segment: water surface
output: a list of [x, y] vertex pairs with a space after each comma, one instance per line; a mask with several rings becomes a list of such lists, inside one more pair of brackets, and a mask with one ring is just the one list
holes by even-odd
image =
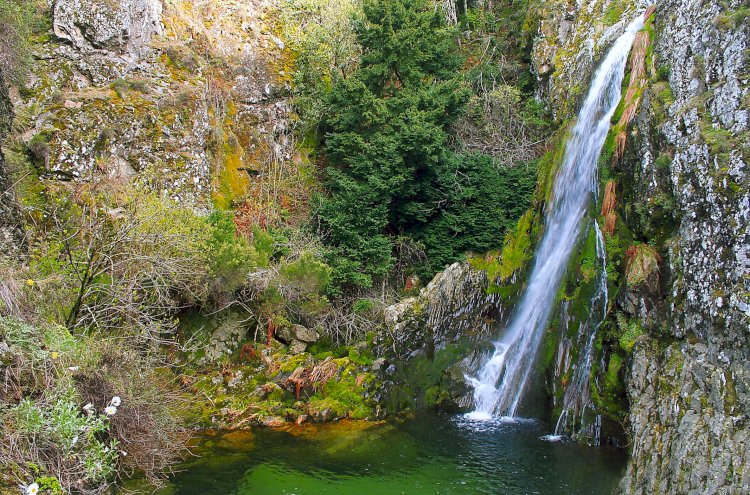
[[382, 424], [355, 422], [297, 427], [280, 430], [263, 429], [252, 432], [237, 432], [204, 437], [196, 451], [202, 456], [188, 461], [160, 495], [317, 495], [330, 494], [345, 495], [500, 494], [589, 495], [611, 494], [623, 472], [625, 452], [607, 447], [593, 448], [567, 443], [545, 441], [539, 438], [547, 432], [538, 421], [521, 420], [515, 423], [493, 422], [473, 423], [459, 416], [421, 415], [408, 420]]

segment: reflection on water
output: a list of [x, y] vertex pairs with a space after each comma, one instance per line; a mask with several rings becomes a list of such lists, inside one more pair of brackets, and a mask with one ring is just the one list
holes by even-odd
[[197, 451], [202, 457], [191, 459], [159, 495], [237, 494], [242, 495], [305, 495], [334, 494], [341, 495], [504, 494], [595, 495], [612, 493], [622, 473], [625, 461], [624, 452], [606, 448], [588, 448], [569, 443], [550, 443], [539, 438], [545, 433], [542, 425], [534, 421], [496, 422], [473, 422], [462, 417], [422, 415], [406, 421], [382, 424], [356, 422], [288, 428], [284, 430], [257, 430], [253, 432], [236, 432], [202, 438]]

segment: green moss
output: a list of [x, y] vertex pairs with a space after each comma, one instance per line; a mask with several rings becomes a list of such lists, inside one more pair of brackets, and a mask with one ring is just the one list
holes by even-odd
[[363, 419], [372, 415], [373, 405], [365, 397], [365, 393], [375, 382], [375, 376], [371, 373], [358, 373], [358, 368], [347, 359], [339, 360], [343, 368], [339, 378], [328, 382], [309, 399], [308, 408], [311, 414], [316, 415], [329, 408], [337, 418], [348, 417], [355, 419]]
[[428, 407], [434, 407], [450, 409], [454, 407], [451, 399], [456, 385], [451, 373], [452, 368], [466, 356], [473, 348], [475, 344], [468, 337], [464, 337], [458, 342], [436, 351], [432, 359], [425, 355], [414, 356], [405, 366], [398, 366], [394, 379], [396, 384], [391, 391], [390, 396], [391, 408], [397, 411]]
[[706, 118], [701, 123], [700, 129], [701, 133], [709, 148], [712, 155], [727, 163], [729, 153], [738, 147], [740, 143], [738, 139], [729, 131], [715, 125]]
[[632, 350], [638, 338], [645, 333], [638, 321], [628, 321], [622, 313], [618, 313], [617, 318], [617, 323], [620, 333], [619, 339], [618, 341], [621, 349], [628, 353], [632, 352]]
[[670, 166], [672, 161], [672, 157], [665, 153], [661, 153], [655, 161], [654, 164], [657, 170], [663, 171], [664, 170], [668, 170]]
[[555, 137], [551, 140], [553, 144], [550, 150], [540, 159], [538, 167], [537, 189], [534, 198], [534, 203], [539, 204], [550, 201], [552, 194], [556, 175], [564, 157], [565, 149], [569, 136], [570, 124], [563, 124]]
[[497, 292], [501, 287], [497, 285], [508, 281], [515, 272], [523, 268], [532, 257], [531, 235], [532, 221], [534, 217], [533, 210], [528, 210], [519, 220], [514, 230], [507, 233], [502, 250], [499, 257], [491, 257], [487, 259], [475, 259], [471, 262], [473, 267], [487, 271], [488, 277], [491, 281], [490, 292]]
[[740, 6], [732, 10], [727, 4], [729, 2], [724, 2], [725, 6], [724, 8], [714, 21], [714, 25], [720, 29], [725, 30], [734, 30], [745, 24], [750, 14], [750, 7], [746, 6]]
[[602, 22], [607, 26], [611, 26], [617, 23], [621, 19], [624, 12], [626, 6], [624, 3], [613, 1], [606, 8], [603, 13]]
[[304, 367], [308, 360], [309, 355], [305, 353], [295, 355], [287, 357], [289, 358], [281, 365], [281, 371], [285, 373], [291, 373], [299, 367]]
[[625, 359], [619, 354], [612, 354], [609, 361], [606, 372], [604, 384], [605, 388], [605, 391], [614, 391], [622, 386], [619, 376]]
[[348, 355], [350, 360], [354, 363], [361, 366], [370, 366], [374, 361], [374, 356], [371, 349], [365, 348], [359, 349], [352, 347], [349, 351]]

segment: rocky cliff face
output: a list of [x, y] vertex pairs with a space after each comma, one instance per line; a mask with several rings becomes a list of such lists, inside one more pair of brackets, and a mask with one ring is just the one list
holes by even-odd
[[[680, 494], [747, 493], [750, 489], [748, 438], [750, 379], [749, 247], [750, 200], [748, 111], [749, 106], [748, 5], [744, 1], [656, 1], [655, 23], [647, 29], [651, 45], [641, 53], [649, 77], [637, 94], [637, 115], [623, 131], [623, 148], [613, 147], [604, 166], [612, 180], [617, 226], [611, 229], [623, 245], [608, 240], [608, 246], [627, 248], [622, 260], [624, 274], [612, 311], [635, 340], [632, 353], [628, 351], [620, 376], [627, 390], [629, 409], [625, 426], [631, 441], [631, 458], [620, 491], [626, 494]], [[593, 12], [618, 12], [629, 20], [633, 7], [612, 2], [583, 2], [544, 19], [534, 53], [542, 91], [562, 120], [574, 112], [565, 102], [575, 94], [571, 76], [592, 71], [595, 50], [608, 39], [589, 15]], [[619, 348], [630, 347], [621, 333]], [[600, 361], [607, 361], [606, 344]]]
[[162, 4], [160, 0], [128, 0], [116, 2], [104, 2], [93, 0], [59, 0], [54, 3], [53, 19], [55, 36], [71, 42], [76, 49], [86, 52], [97, 50], [106, 50], [118, 52], [137, 53], [148, 47], [153, 36], [162, 33]]
[[[13, 189], [11, 180], [8, 174], [2, 149], [0, 147], [0, 253], [7, 254], [14, 257], [22, 253], [25, 249], [25, 239], [23, 225], [20, 212]], [[7, 87], [0, 71], [0, 146], [10, 131], [13, 112]]]
[[15, 101], [17, 110], [24, 118], [17, 138], [29, 148], [34, 164], [43, 180], [61, 180], [75, 183], [106, 180], [134, 182], [182, 201], [202, 203], [212, 200], [218, 207], [240, 207], [252, 197], [250, 210], [263, 210], [262, 206], [282, 200], [268, 181], [295, 180], [301, 159], [291, 135], [289, 93], [291, 54], [275, 33], [279, 31], [273, 0], [198, 2], [183, 0], [56, 0], [51, 3], [51, 32], [34, 42], [36, 59], [31, 77]]
[[665, 289], [668, 306], [664, 319], [666, 343], [647, 338], [637, 347], [628, 381], [628, 392], [631, 402], [630, 421], [633, 449], [627, 475], [622, 484], [622, 493], [707, 494], [750, 492], [750, 423], [750, 235], [747, 229], [750, 222], [750, 134], [748, 130], [748, 75], [750, 46], [747, 3], [739, 2], [664, 1], [658, 3], [657, 34], [653, 62], [670, 73], [667, 82], [674, 99], [661, 117], [654, 109], [655, 104], [647, 101], [632, 132], [637, 135], [633, 165], [640, 183], [635, 189], [635, 200], [647, 210], [654, 205], [661, 191], [670, 191], [674, 198], [676, 229], [668, 244], [666, 263], [669, 276]]
[[548, 102], [557, 118], [563, 121], [575, 114], [586, 91], [596, 63], [603, 53], [622, 32], [632, 18], [634, 11], [648, 4], [649, 0], [581, 0], [574, 2], [563, 0], [547, 0], [539, 5], [540, 15], [539, 29], [533, 45], [533, 69], [538, 79], [537, 96]]

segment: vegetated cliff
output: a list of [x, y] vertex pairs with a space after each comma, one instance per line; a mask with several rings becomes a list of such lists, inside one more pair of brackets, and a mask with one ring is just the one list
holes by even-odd
[[[12, 182], [6, 169], [5, 158], [0, 147], [0, 252], [13, 256], [24, 251], [25, 241], [24, 231], [19, 208], [15, 195]], [[7, 85], [0, 71], [0, 146], [10, 132], [13, 113]]]
[[[653, 21], [647, 25], [632, 54], [623, 102], [613, 120], [613, 128], [603, 153], [600, 198], [596, 211], [607, 240], [612, 304], [598, 343], [596, 364], [591, 380], [595, 406], [605, 417], [622, 420], [630, 439], [631, 457], [621, 491], [628, 494], [744, 493], [750, 490], [748, 431], [750, 380], [749, 242], [747, 229], [750, 213], [748, 97], [748, 4], [740, 1], [665, 1], [657, 2]], [[571, 115], [572, 109], [566, 106], [572, 74], [591, 72], [589, 59], [591, 26], [584, 21], [599, 8], [617, 9], [626, 21], [633, 17], [632, 9], [593, 1], [544, 23], [535, 53], [543, 91], [561, 119]], [[567, 281], [566, 295], [583, 284]], [[587, 299], [575, 296], [569, 304]], [[558, 32], [556, 40], [548, 34]]]
[[[55, 0], [50, 10], [51, 30], [38, 35], [33, 46], [36, 59], [29, 82], [14, 101], [18, 115], [17, 138], [42, 180], [87, 181], [104, 178], [137, 182], [178, 200], [203, 203], [211, 199], [219, 208], [240, 207], [264, 218], [279, 208], [267, 206], [284, 201], [294, 209], [306, 195], [298, 169], [304, 160], [295, 150], [289, 122], [290, 110], [288, 99], [291, 53], [274, 33], [279, 29], [273, 13], [277, 6], [272, 2], [196, 2], [180, 0], [131, 0], [120, 2], [97, 0]], [[288, 197], [280, 197], [273, 182], [288, 181], [283, 189]]]

